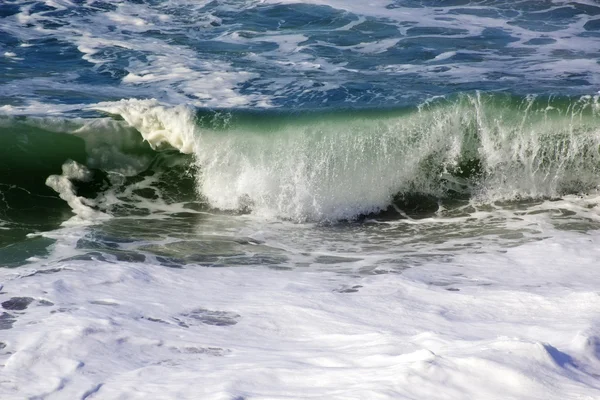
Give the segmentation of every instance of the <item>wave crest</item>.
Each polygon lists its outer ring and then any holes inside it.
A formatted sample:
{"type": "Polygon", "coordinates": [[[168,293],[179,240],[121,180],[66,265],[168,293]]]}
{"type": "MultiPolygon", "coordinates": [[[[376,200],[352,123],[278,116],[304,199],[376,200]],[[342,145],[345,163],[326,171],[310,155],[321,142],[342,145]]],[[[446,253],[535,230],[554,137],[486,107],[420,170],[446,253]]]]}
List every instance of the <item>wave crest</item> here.
{"type": "Polygon", "coordinates": [[[395,198],[417,194],[438,198],[462,196],[488,201],[561,196],[566,193],[583,192],[594,189],[600,182],[600,131],[597,126],[598,98],[561,99],[519,98],[501,95],[472,94],[430,102],[415,109],[388,111],[349,111],[323,114],[317,112],[303,114],[193,111],[189,108],[163,106],[153,100],[128,100],[96,108],[118,114],[136,129],[155,148],[167,143],[185,153],[193,153],[199,172],[198,191],[213,207],[226,210],[250,209],[256,213],[296,220],[329,220],[348,219],[385,210],[395,198]]]}
{"type": "Polygon", "coordinates": [[[213,208],[240,211],[248,210],[261,215],[300,221],[353,219],[361,215],[378,213],[409,199],[427,199],[427,203],[458,197],[488,202],[529,198],[551,198],[568,194],[593,192],[600,183],[600,130],[598,126],[598,97],[566,98],[520,97],[474,93],[447,99],[439,99],[412,109],[396,110],[350,110],[334,112],[221,111],[199,110],[186,106],[171,107],[152,100],[129,100],[98,104],[92,107],[117,117],[61,122],[39,119],[4,121],[0,129],[18,133],[3,136],[3,140],[14,140],[13,147],[27,135],[29,143],[43,143],[28,150],[27,157],[34,166],[37,152],[44,155],[48,134],[76,149],[76,153],[57,156],[53,168],[43,172],[47,175],[57,174],[67,158],[106,172],[112,182],[115,173],[134,177],[150,168],[167,170],[182,163],[162,162],[157,157],[170,147],[193,157],[197,195],[213,208]],[[56,134],[51,132],[67,132],[72,135],[56,134]]]}

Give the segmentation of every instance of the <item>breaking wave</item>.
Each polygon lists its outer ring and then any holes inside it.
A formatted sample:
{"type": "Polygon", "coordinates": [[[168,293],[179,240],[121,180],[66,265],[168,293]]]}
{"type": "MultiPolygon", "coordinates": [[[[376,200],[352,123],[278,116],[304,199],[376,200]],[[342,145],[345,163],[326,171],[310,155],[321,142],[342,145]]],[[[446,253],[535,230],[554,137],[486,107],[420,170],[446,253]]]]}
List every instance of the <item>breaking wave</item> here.
{"type": "MultiPolygon", "coordinates": [[[[458,198],[486,202],[535,198],[553,198],[568,194],[583,194],[595,191],[600,182],[600,129],[598,123],[598,97],[564,98],[516,97],[507,95],[474,93],[434,100],[414,108],[397,110],[348,110],[332,112],[308,112],[201,110],[186,106],[167,106],[152,100],[129,100],[97,104],[90,108],[109,115],[99,118],[71,120],[5,117],[0,125],[3,171],[10,171],[0,184],[26,187],[61,173],[64,163],[71,160],[102,177],[88,196],[97,196],[112,186],[139,182],[140,175],[168,176],[169,184],[177,186],[177,179],[193,180],[186,194],[203,200],[208,207],[221,210],[248,211],[261,215],[300,221],[344,220],[381,212],[406,199],[427,199],[435,202],[458,198]]],[[[64,181],[53,177],[54,186],[69,187],[64,181]]]]}

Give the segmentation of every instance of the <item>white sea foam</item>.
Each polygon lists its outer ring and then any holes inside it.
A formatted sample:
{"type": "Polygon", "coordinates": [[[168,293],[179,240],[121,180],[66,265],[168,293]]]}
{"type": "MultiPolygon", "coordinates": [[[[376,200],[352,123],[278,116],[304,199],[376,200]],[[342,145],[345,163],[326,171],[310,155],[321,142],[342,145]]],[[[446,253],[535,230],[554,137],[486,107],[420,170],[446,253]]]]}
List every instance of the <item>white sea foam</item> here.
{"type": "MultiPolygon", "coordinates": [[[[33,12],[30,6],[24,4],[18,14],[9,18],[5,29],[11,34],[23,41],[34,39],[55,37],[73,44],[82,55],[83,59],[99,67],[114,62],[112,57],[106,58],[106,51],[113,52],[129,51],[147,53],[143,61],[133,56],[127,68],[128,74],[123,79],[123,83],[136,86],[151,85],[154,93],[160,86],[164,99],[176,103],[192,103],[198,106],[209,106],[232,107],[253,104],[268,106],[269,102],[267,97],[255,94],[243,95],[236,90],[237,86],[258,76],[254,73],[234,68],[227,62],[199,57],[197,52],[185,46],[172,45],[164,41],[152,42],[143,37],[134,38],[127,34],[122,34],[121,30],[140,33],[156,28],[160,29],[169,27],[171,17],[152,7],[139,5],[132,7],[125,4],[119,4],[115,12],[72,15],[66,25],[49,29],[43,23],[56,20],[62,25],[62,19],[49,16],[42,12],[33,12]],[[119,30],[107,30],[107,20],[119,26],[119,30]],[[35,32],[25,27],[26,24],[36,25],[35,32]]],[[[70,1],[44,1],[47,6],[63,10],[74,6],[70,1]]],[[[65,82],[72,79],[50,79],[49,85],[58,88],[68,86],[65,82]]],[[[22,95],[32,78],[25,78],[20,81],[19,89],[22,95]]],[[[202,7],[207,2],[193,2],[194,8],[202,7]]],[[[143,86],[134,91],[146,91],[143,86]]],[[[108,90],[100,85],[100,90],[108,90]]],[[[77,85],[67,88],[73,90],[77,85]]],[[[208,18],[207,24],[213,19],[208,18]]]]}
{"type": "Polygon", "coordinates": [[[47,178],[46,185],[51,188],[59,194],[60,198],[66,201],[76,215],[77,218],[68,221],[67,223],[80,222],[86,223],[95,220],[108,218],[108,215],[93,209],[94,202],[84,197],[77,196],[76,190],[72,181],[81,181],[86,182],[92,180],[92,173],[84,166],[74,161],[70,160],[62,164],[62,175],[52,175],[47,178]]]}
{"type": "Polygon", "coordinates": [[[159,148],[166,144],[184,153],[190,153],[194,151],[196,128],[194,111],[191,107],[179,106],[174,108],[163,106],[154,99],[150,100],[140,100],[132,99],[113,103],[103,103],[93,106],[93,108],[123,117],[127,123],[136,128],[153,148],[159,148]]]}
{"type": "MultiPolygon", "coordinates": [[[[323,12],[345,11],[338,16],[349,19],[347,24],[331,29],[331,38],[307,25],[290,29],[285,25],[257,30],[222,19],[217,15],[241,13],[247,10],[265,10],[269,5],[296,4],[296,1],[249,1],[208,5],[207,1],[169,1],[153,5],[116,2],[112,9],[102,12],[92,4],[74,5],[71,1],[39,1],[59,12],[41,11],[24,0],[13,3],[21,6],[18,13],[3,19],[3,31],[22,43],[53,38],[72,45],[90,65],[88,73],[110,74],[123,84],[117,90],[113,80],[86,88],[72,75],[79,75],[80,66],[36,77],[28,76],[2,85],[2,91],[13,97],[25,99],[25,105],[40,100],[40,78],[45,80],[44,86],[68,93],[75,91],[100,94],[105,98],[124,97],[159,97],[162,102],[213,107],[269,107],[288,101],[309,102],[329,101],[323,93],[346,89],[365,77],[387,76],[387,83],[410,74],[425,83],[468,83],[504,81],[511,85],[518,81],[531,82],[532,89],[543,87],[564,91],[563,79],[573,80],[574,88],[593,90],[597,86],[600,66],[593,62],[596,39],[585,26],[595,17],[584,12],[569,18],[568,11],[589,3],[558,1],[539,6],[540,11],[529,11],[519,3],[512,5],[516,12],[507,14],[507,3],[425,7],[397,7],[387,1],[355,2],[343,0],[316,0],[303,3],[329,7],[323,12]],[[235,44],[237,49],[234,56],[203,52],[203,43],[218,43],[235,44]],[[488,44],[478,49],[474,59],[448,56],[454,52],[458,55],[469,55],[470,41],[477,41],[494,30],[488,44]],[[372,23],[388,26],[389,36],[371,35],[372,23]],[[535,23],[535,13],[557,14],[556,19],[535,23]],[[422,54],[404,53],[415,45],[415,40],[423,44],[422,54]],[[339,36],[341,31],[349,31],[343,41],[339,36]],[[69,13],[68,18],[59,16],[61,12],[69,13]],[[367,59],[362,54],[379,55],[367,59]],[[455,46],[445,45],[450,38],[455,46]],[[111,90],[122,92],[111,96],[111,90]]],[[[404,86],[388,85],[385,102],[402,102],[409,94],[404,86]]],[[[28,48],[19,48],[13,61],[28,62],[28,48]]],[[[351,90],[346,95],[346,102],[357,101],[351,90]]],[[[16,54],[17,50],[10,48],[4,54],[16,54]]]]}
{"type": "MultiPolygon", "coordinates": [[[[546,226],[544,233],[551,238],[504,250],[460,253],[442,263],[426,259],[399,274],[361,275],[339,273],[339,266],[330,264],[320,269],[273,270],[260,267],[170,269],[152,263],[65,259],[78,254],[74,243],[85,234],[81,227],[67,228],[48,235],[59,240],[51,257],[18,270],[0,269],[4,302],[19,296],[33,299],[28,308],[1,320],[13,326],[2,334],[0,395],[4,398],[44,396],[58,398],[134,398],[157,395],[164,399],[291,398],[365,399],[430,398],[539,399],[594,398],[600,389],[597,376],[600,365],[600,342],[597,262],[600,237],[594,233],[586,235],[556,231],[546,226]]],[[[327,244],[350,247],[360,243],[337,243],[330,237],[327,244]]],[[[299,238],[280,236],[276,240],[291,242],[299,238]]],[[[539,216],[528,222],[545,223],[539,216]]]]}

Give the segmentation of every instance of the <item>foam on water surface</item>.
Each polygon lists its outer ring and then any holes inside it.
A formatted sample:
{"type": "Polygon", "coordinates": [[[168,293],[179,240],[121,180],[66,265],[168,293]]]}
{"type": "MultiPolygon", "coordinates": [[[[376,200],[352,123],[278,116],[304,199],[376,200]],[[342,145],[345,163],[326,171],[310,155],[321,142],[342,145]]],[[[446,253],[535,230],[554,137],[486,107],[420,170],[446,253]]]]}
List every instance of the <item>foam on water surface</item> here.
{"type": "Polygon", "coordinates": [[[596,46],[600,9],[596,3],[557,1],[526,2],[496,1],[483,4],[479,2],[378,1],[363,3],[344,1],[242,1],[238,2],[164,1],[132,4],[126,1],[77,3],[66,1],[12,2],[2,20],[2,30],[6,38],[0,45],[9,72],[0,85],[11,107],[19,109],[40,102],[63,106],[61,96],[72,97],[83,103],[134,97],[158,97],[163,102],[213,107],[334,107],[365,104],[384,106],[391,104],[413,104],[432,96],[469,90],[508,90],[522,94],[547,93],[590,94],[597,90],[599,71],[596,46]],[[65,56],[48,62],[45,52],[65,56]],[[29,73],[29,66],[44,63],[37,73],[29,73]],[[52,91],[44,93],[43,87],[51,87],[52,91]]]}
{"type": "MultiPolygon", "coordinates": [[[[18,270],[2,269],[2,349],[3,379],[0,386],[4,398],[45,396],[49,398],[137,398],[141,397],[229,399],[234,398],[345,398],[541,399],[594,398],[600,389],[596,375],[600,366],[597,255],[598,235],[556,231],[547,224],[548,220],[534,213],[531,218],[548,238],[499,251],[456,251],[443,262],[433,256],[394,274],[348,273],[339,259],[320,268],[269,269],[262,266],[240,266],[236,268],[204,268],[190,264],[184,269],[166,268],[150,258],[126,261],[106,255],[87,258],[74,245],[89,227],[64,228],[49,235],[58,239],[51,256],[18,270]]],[[[333,236],[323,244],[348,247],[359,243],[337,242],[333,236]]],[[[282,247],[271,238],[263,236],[262,245],[282,247]]],[[[376,243],[367,236],[360,242],[365,248],[376,243]]],[[[289,249],[285,252],[292,266],[296,257],[289,249]]],[[[434,252],[442,246],[431,243],[429,252],[434,252]]]]}

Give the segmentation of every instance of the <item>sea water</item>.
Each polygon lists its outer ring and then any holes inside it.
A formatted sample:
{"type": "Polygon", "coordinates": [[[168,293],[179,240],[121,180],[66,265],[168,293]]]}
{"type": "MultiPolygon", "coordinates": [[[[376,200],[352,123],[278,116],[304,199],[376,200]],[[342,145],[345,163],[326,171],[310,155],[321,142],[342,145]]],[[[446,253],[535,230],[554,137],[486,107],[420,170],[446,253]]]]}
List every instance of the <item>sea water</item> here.
{"type": "Polygon", "coordinates": [[[600,399],[600,62],[600,5],[596,1],[344,0],[267,1],[142,0],[130,1],[0,1],[0,399],[600,399]]]}

